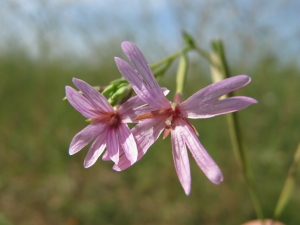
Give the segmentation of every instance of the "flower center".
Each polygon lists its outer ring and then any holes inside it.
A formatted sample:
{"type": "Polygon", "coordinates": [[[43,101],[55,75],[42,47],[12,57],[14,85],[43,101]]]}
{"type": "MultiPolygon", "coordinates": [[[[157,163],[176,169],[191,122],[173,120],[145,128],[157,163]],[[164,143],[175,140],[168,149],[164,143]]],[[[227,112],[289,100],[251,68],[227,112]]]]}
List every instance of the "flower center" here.
{"type": "Polygon", "coordinates": [[[100,116],[96,118],[91,119],[91,122],[96,122],[107,123],[110,127],[114,128],[119,127],[117,126],[121,123],[121,119],[118,113],[114,112],[110,112],[112,113],[107,113],[100,116]]]}
{"type": "Polygon", "coordinates": [[[182,116],[180,111],[178,107],[177,106],[176,104],[175,106],[170,109],[169,112],[170,116],[166,119],[165,123],[166,125],[165,130],[164,128],[163,139],[164,139],[168,136],[172,128],[173,130],[175,127],[174,121],[179,118],[184,120],[186,119],[182,116]]]}
{"type": "Polygon", "coordinates": [[[176,119],[180,119],[184,121],[189,127],[191,127],[194,132],[198,137],[199,135],[197,131],[193,125],[189,122],[187,118],[184,117],[181,113],[179,109],[176,104],[176,106],[174,107],[172,107],[172,111],[170,113],[171,115],[167,119],[165,122],[166,126],[163,133],[163,139],[165,139],[169,134],[171,130],[171,129],[175,129],[175,121],[176,119]]]}
{"type": "Polygon", "coordinates": [[[109,120],[107,121],[110,126],[113,127],[117,127],[120,123],[121,120],[118,114],[116,113],[115,113],[111,115],[109,120]]]}
{"type": "Polygon", "coordinates": [[[192,124],[190,124],[190,123],[187,118],[186,118],[182,115],[178,106],[178,103],[173,103],[171,106],[171,108],[158,110],[152,111],[141,115],[134,119],[137,120],[142,120],[155,117],[161,115],[166,115],[168,116],[166,120],[165,121],[166,126],[165,126],[163,134],[163,139],[164,139],[168,136],[171,131],[171,129],[174,129],[176,125],[175,124],[175,120],[180,119],[182,120],[189,126],[193,129],[194,133],[198,136],[198,134],[196,130],[192,124]]]}

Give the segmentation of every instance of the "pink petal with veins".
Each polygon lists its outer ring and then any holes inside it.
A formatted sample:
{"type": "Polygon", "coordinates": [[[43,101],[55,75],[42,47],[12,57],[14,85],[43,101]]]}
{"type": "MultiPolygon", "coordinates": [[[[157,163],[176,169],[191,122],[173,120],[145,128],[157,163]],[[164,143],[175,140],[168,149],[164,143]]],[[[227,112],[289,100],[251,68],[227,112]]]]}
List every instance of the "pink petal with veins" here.
{"type": "Polygon", "coordinates": [[[160,88],[159,93],[154,93],[153,91],[143,80],[134,70],[127,62],[119,58],[115,57],[115,61],[118,68],[120,72],[127,80],[131,85],[134,90],[139,97],[146,103],[157,108],[161,108],[165,105],[160,103],[165,100],[161,100],[161,99],[156,97],[157,95],[160,96],[164,96],[161,98],[163,98],[167,101],[160,88]]]}
{"type": "Polygon", "coordinates": [[[194,108],[196,107],[200,107],[210,102],[212,102],[216,100],[220,97],[226,94],[244,86],[248,84],[251,80],[251,78],[245,75],[238,75],[240,76],[236,76],[229,78],[223,80],[210,85],[200,90],[194,94],[186,100],[180,104],[181,109],[184,111],[190,111],[194,108]]]}
{"type": "Polygon", "coordinates": [[[108,112],[112,112],[114,111],[112,107],[107,100],[101,93],[91,86],[82,80],[74,78],[72,80],[75,85],[76,85],[78,89],[82,91],[82,92],[85,96],[95,107],[96,108],[101,110],[99,111],[108,112]]]}
{"type": "Polygon", "coordinates": [[[105,151],[102,157],[102,160],[105,161],[110,161],[110,158],[107,151],[105,151]]]}
{"type": "Polygon", "coordinates": [[[134,137],[129,128],[126,124],[120,124],[118,128],[119,141],[126,156],[126,157],[132,164],[136,162],[137,160],[138,151],[134,137]]]}
{"type": "MultiPolygon", "coordinates": [[[[138,115],[143,114],[144,111],[147,110],[151,111],[156,110],[152,108],[154,107],[145,106],[148,105],[142,99],[137,96],[135,96],[129,99],[120,106],[117,110],[117,111],[121,117],[123,123],[135,123],[139,121],[134,120],[138,115]]],[[[164,95],[167,95],[169,92],[169,90],[165,88],[161,88],[162,92],[163,90],[164,95]]]]}
{"type": "Polygon", "coordinates": [[[184,138],[183,139],[182,130],[181,132],[182,127],[178,126],[176,126],[174,130],[171,131],[172,143],[172,151],[175,168],[179,179],[182,186],[187,196],[188,195],[189,195],[191,188],[191,180],[190,167],[188,155],[184,138]]]}
{"type": "Polygon", "coordinates": [[[186,144],[194,158],[196,162],[201,169],[211,182],[218,184],[222,182],[223,181],[223,177],[222,173],[217,165],[204,148],[199,141],[194,131],[187,123],[183,121],[179,119],[175,121],[177,126],[181,128],[181,133],[186,144]]]}
{"type": "MultiPolygon", "coordinates": [[[[165,123],[164,123],[167,118],[165,115],[161,115],[154,118],[147,119],[140,122],[134,127],[131,131],[136,141],[136,143],[138,151],[137,161],[141,159],[147,151],[150,146],[156,141],[161,133],[165,127],[165,123]]],[[[114,165],[113,169],[117,171],[121,171],[126,169],[132,165],[132,163],[124,156],[126,155],[122,155],[118,163],[114,165]]]]}
{"type": "Polygon", "coordinates": [[[125,61],[115,56],[115,61],[120,72],[128,81],[132,86],[132,87],[140,98],[148,104],[152,106],[157,109],[160,108],[165,108],[169,107],[170,103],[165,97],[161,90],[161,89],[153,75],[151,70],[145,58],[138,48],[134,44],[130,42],[123,42],[121,46],[123,51],[135,67],[137,72],[125,61]]]}
{"type": "Polygon", "coordinates": [[[87,118],[91,118],[96,116],[98,115],[94,112],[95,110],[95,108],[93,104],[92,104],[83,96],[77,91],[73,88],[69,86],[66,86],[65,91],[66,89],[66,95],[67,99],[71,105],[85,117],[87,118]]]}
{"type": "Polygon", "coordinates": [[[137,116],[136,110],[146,105],[146,103],[137,96],[135,96],[129,99],[120,106],[117,110],[117,111],[121,117],[123,123],[134,123],[139,122],[134,120],[138,115],[137,116]]]}
{"type": "Polygon", "coordinates": [[[106,139],[106,145],[109,157],[110,157],[113,162],[118,163],[119,159],[119,143],[116,129],[109,129],[107,130],[106,139]]]}
{"type": "Polygon", "coordinates": [[[84,163],[84,167],[87,168],[93,165],[97,160],[104,150],[106,146],[105,143],[105,136],[106,138],[105,132],[102,132],[93,143],[90,148],[85,158],[84,163]]]}
{"type": "Polygon", "coordinates": [[[235,96],[237,97],[232,97],[221,100],[214,102],[209,102],[209,103],[198,106],[197,106],[195,102],[192,108],[192,106],[187,109],[183,108],[183,110],[180,104],[180,106],[181,112],[184,117],[195,119],[202,118],[208,118],[223,114],[225,114],[241,110],[253,104],[258,103],[255,99],[247,97],[241,96],[235,96]]]}
{"type": "Polygon", "coordinates": [[[136,69],[138,73],[138,75],[142,77],[142,79],[147,86],[147,90],[151,92],[153,94],[151,94],[160,105],[162,107],[168,107],[169,102],[165,97],[161,91],[161,87],[160,87],[151,70],[143,54],[142,53],[135,44],[134,44],[130,42],[126,41],[121,44],[121,46],[123,51],[128,58],[129,59],[136,69]]]}
{"type": "Polygon", "coordinates": [[[96,124],[91,124],[86,127],[74,136],[74,137],[71,142],[69,149],[69,154],[72,155],[78,152],[93,140],[102,132],[105,127],[105,126],[99,123],[94,123],[96,124]]]}

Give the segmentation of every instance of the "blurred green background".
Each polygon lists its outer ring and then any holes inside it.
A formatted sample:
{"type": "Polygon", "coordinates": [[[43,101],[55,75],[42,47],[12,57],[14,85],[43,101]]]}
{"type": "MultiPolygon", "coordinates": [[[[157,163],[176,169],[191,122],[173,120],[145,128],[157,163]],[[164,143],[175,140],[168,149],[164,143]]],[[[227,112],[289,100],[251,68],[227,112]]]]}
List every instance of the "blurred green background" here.
{"type": "MultiPolygon", "coordinates": [[[[72,84],[72,77],[80,78],[93,85],[105,85],[120,75],[113,61],[114,56],[125,58],[120,48],[120,43],[125,40],[133,41],[139,46],[151,64],[180,49],[184,45],[180,33],[183,28],[193,35],[200,46],[209,51],[209,39],[223,38],[232,75],[247,74],[252,77],[252,82],[236,94],[254,97],[260,102],[239,113],[243,132],[265,216],[271,218],[299,140],[300,110],[299,92],[300,86],[299,48],[300,28],[298,11],[300,7],[299,1],[232,1],[225,3],[221,1],[137,1],[66,1],[27,1],[5,0],[0,3],[0,189],[0,225],[31,224],[47,225],[54,224],[77,225],[82,224],[128,224],[132,225],[145,224],[202,224],[211,225],[216,224],[235,225],[256,218],[245,182],[234,158],[225,116],[192,121],[199,133],[201,142],[222,169],[225,180],[221,185],[217,186],[208,181],[191,157],[192,189],[190,196],[186,196],[178,180],[173,163],[170,139],[157,141],[142,160],[128,170],[119,173],[112,170],[113,163],[100,160],[89,169],[83,169],[83,161],[87,152],[87,147],[72,157],[68,155],[68,148],[72,137],[86,125],[85,119],[64,100],[64,86],[72,84]]],[[[211,83],[208,64],[194,53],[190,53],[191,61],[185,93],[185,98],[211,83]]],[[[300,225],[300,184],[297,178],[295,191],[280,220],[289,225],[300,225]]],[[[177,69],[175,64],[160,81],[160,85],[171,89],[170,97],[174,92],[174,75],[177,69]]]]}

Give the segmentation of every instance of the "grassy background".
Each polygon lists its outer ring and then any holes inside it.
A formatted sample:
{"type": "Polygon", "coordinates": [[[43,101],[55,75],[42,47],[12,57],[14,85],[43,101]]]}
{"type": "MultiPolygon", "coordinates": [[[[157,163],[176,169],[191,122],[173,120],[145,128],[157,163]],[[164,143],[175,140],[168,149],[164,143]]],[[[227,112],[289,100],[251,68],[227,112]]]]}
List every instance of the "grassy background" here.
{"type": "MultiPolygon", "coordinates": [[[[200,141],[219,165],[224,175],[224,182],[218,186],[211,183],[203,174],[191,156],[192,188],[191,195],[186,197],[174,169],[169,136],[164,142],[161,137],[151,148],[143,159],[127,170],[119,173],[112,170],[113,163],[100,160],[89,169],[84,169],[83,161],[87,152],[87,147],[72,157],[68,155],[69,144],[74,135],[87,125],[84,118],[66,102],[62,101],[65,85],[72,85],[72,77],[80,78],[93,85],[105,85],[120,75],[113,61],[114,56],[124,57],[119,46],[122,40],[131,40],[137,44],[152,63],[178,50],[182,42],[180,30],[185,29],[194,36],[201,47],[207,49],[211,38],[221,37],[224,41],[232,75],[247,74],[252,77],[252,82],[236,93],[255,98],[260,102],[238,113],[265,216],[271,218],[299,140],[300,114],[299,91],[300,87],[299,42],[300,27],[298,21],[299,1],[243,1],[239,0],[225,1],[220,0],[210,1],[181,0],[145,1],[95,1],[49,0],[45,1],[29,0],[25,1],[5,0],[0,2],[0,204],[0,225],[50,225],[54,224],[75,225],[114,225],[118,224],[139,225],[185,225],[189,224],[220,225],[235,225],[256,218],[245,182],[235,160],[229,138],[226,116],[192,121],[200,135],[200,141]]],[[[188,97],[196,91],[211,83],[208,64],[191,53],[191,61],[184,97],[188,97]]],[[[298,176],[295,190],[288,205],[279,219],[287,225],[300,225],[300,185],[298,176]]],[[[174,92],[174,75],[176,68],[175,64],[160,81],[160,85],[171,89],[170,100],[174,92]]]]}
{"type": "MultiPolygon", "coordinates": [[[[112,163],[99,160],[89,169],[83,169],[83,161],[87,151],[87,147],[72,157],[68,155],[68,148],[72,137],[86,125],[84,118],[65,101],[61,100],[64,95],[64,85],[72,85],[71,77],[81,78],[94,85],[104,84],[120,76],[109,53],[106,59],[93,66],[87,63],[72,63],[56,60],[33,60],[20,50],[2,55],[0,59],[0,102],[1,107],[0,116],[0,224],[22,224],[26,225],[35,224],[43,225],[58,224],[76,225],[81,224],[128,224],[132,225],[147,224],[171,224],[175,225],[186,224],[240,224],[255,217],[249,194],[235,160],[229,138],[225,115],[209,119],[192,121],[199,133],[201,142],[219,165],[226,180],[219,186],[210,183],[190,156],[192,175],[192,190],[190,196],[185,196],[177,177],[172,160],[170,139],[157,141],[141,161],[126,171],[119,173],[112,170],[112,163]]],[[[239,113],[247,147],[266,217],[271,217],[299,139],[299,118],[300,112],[299,89],[300,81],[299,68],[292,64],[282,64],[272,57],[265,57],[257,61],[254,67],[232,65],[232,74],[246,73],[253,78],[252,83],[237,92],[241,95],[251,96],[260,102],[239,113]]],[[[198,67],[198,61],[194,61],[190,67],[188,80],[186,86],[186,97],[203,87],[211,83],[207,69],[198,67]]],[[[281,218],[286,224],[295,225],[300,223],[299,209],[300,205],[299,184],[298,178],[297,188],[281,218]]],[[[171,70],[160,82],[162,86],[166,86],[172,90],[174,81],[171,70]]],[[[123,57],[119,51],[118,55],[123,57]]]]}

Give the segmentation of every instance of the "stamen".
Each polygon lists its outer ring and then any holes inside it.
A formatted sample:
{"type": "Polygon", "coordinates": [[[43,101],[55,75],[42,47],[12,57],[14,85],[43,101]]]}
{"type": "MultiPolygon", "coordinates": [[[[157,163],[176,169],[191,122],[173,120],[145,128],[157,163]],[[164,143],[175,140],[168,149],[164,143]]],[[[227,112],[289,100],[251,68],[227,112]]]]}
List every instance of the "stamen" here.
{"type": "Polygon", "coordinates": [[[143,114],[135,118],[134,120],[140,120],[150,118],[154,116],[152,112],[148,112],[148,113],[143,114]]]}
{"type": "Polygon", "coordinates": [[[167,118],[165,122],[166,126],[170,127],[172,125],[173,115],[171,115],[171,116],[167,118]]]}
{"type": "Polygon", "coordinates": [[[112,115],[111,115],[110,119],[108,121],[109,125],[115,127],[117,127],[119,125],[120,121],[119,115],[118,114],[114,114],[112,115]]]}
{"type": "Polygon", "coordinates": [[[87,120],[91,122],[92,123],[99,122],[106,123],[111,126],[113,127],[117,127],[120,123],[121,120],[119,115],[118,114],[114,112],[110,112],[96,118],[92,118],[87,120]]]}
{"type": "Polygon", "coordinates": [[[136,120],[140,120],[144,119],[151,118],[157,115],[161,115],[166,113],[170,111],[170,109],[160,109],[162,110],[157,110],[146,113],[139,116],[134,119],[136,120]]]}
{"type": "Polygon", "coordinates": [[[163,140],[170,134],[171,128],[170,126],[166,126],[164,130],[163,136],[163,140]]]}

